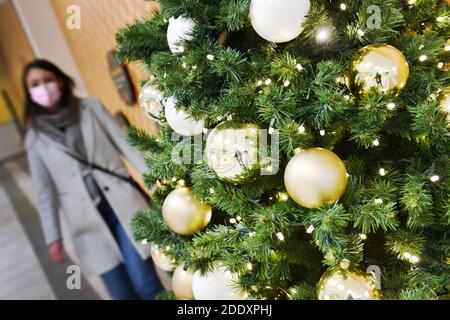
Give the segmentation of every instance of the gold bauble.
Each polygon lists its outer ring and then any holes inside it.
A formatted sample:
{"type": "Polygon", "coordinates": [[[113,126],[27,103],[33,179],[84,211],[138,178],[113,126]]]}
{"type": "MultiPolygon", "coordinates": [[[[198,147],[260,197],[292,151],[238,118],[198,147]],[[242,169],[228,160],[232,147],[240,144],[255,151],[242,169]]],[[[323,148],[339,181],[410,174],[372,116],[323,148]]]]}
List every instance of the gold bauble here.
{"type": "Polygon", "coordinates": [[[163,93],[156,87],[154,78],[153,78],[145,84],[142,88],[139,97],[139,101],[140,107],[146,117],[152,120],[154,120],[160,123],[163,118],[163,112],[164,108],[163,103],[163,93]]]}
{"type": "Polygon", "coordinates": [[[366,274],[360,271],[352,269],[347,269],[335,268],[329,270],[322,275],[318,285],[318,300],[380,300],[380,292],[377,288],[377,279],[371,274],[366,274]]]}
{"type": "Polygon", "coordinates": [[[450,125],[450,93],[446,93],[440,103],[440,107],[443,113],[445,113],[447,117],[447,124],[450,125]]]}
{"type": "Polygon", "coordinates": [[[319,148],[310,148],[312,149],[302,150],[291,159],[286,168],[284,176],[284,181],[287,192],[295,202],[304,207],[309,208],[318,208],[327,203],[332,203],[338,200],[345,191],[347,184],[347,173],[343,162],[337,155],[327,149],[319,148]]]}
{"type": "Polygon", "coordinates": [[[172,259],[165,254],[161,248],[157,245],[153,243],[150,246],[150,251],[152,259],[155,265],[156,265],[163,270],[168,271],[172,271],[175,267],[173,264],[172,259]]]}
{"type": "Polygon", "coordinates": [[[209,223],[211,218],[212,212],[211,206],[202,203],[193,198],[192,191],[188,188],[180,188],[171,192],[166,198],[163,204],[162,211],[164,220],[170,229],[179,234],[184,235],[190,235],[205,228],[209,223]]]}
{"type": "Polygon", "coordinates": [[[217,126],[209,135],[206,142],[205,153],[207,162],[212,171],[222,180],[237,184],[245,182],[251,177],[255,176],[259,171],[259,156],[258,152],[259,142],[259,127],[254,124],[243,124],[227,121],[217,126]]]}
{"type": "Polygon", "coordinates": [[[366,95],[373,87],[388,95],[398,95],[405,86],[409,77],[409,65],[404,55],[399,50],[392,46],[384,44],[373,44],[360,49],[357,53],[355,58],[351,64],[350,73],[348,77],[348,86],[352,93],[366,95]]]}
{"type": "Polygon", "coordinates": [[[172,288],[178,300],[189,300],[193,299],[194,295],[192,288],[192,284],[194,275],[194,273],[189,271],[190,270],[185,270],[183,266],[178,266],[175,271],[172,278],[172,288]]]}

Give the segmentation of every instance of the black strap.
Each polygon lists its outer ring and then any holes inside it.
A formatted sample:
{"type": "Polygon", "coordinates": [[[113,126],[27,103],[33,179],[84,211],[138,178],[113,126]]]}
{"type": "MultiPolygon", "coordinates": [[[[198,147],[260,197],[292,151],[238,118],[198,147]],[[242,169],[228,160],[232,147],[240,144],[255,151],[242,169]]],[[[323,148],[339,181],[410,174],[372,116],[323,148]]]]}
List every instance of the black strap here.
{"type": "Polygon", "coordinates": [[[106,168],[100,166],[94,163],[91,163],[84,159],[76,155],[71,153],[66,150],[63,151],[72,158],[85,165],[92,169],[97,170],[115,177],[130,184],[138,190],[144,198],[145,199],[149,202],[150,198],[148,194],[142,189],[139,183],[134,180],[131,176],[124,176],[114,172],[106,168]]]}

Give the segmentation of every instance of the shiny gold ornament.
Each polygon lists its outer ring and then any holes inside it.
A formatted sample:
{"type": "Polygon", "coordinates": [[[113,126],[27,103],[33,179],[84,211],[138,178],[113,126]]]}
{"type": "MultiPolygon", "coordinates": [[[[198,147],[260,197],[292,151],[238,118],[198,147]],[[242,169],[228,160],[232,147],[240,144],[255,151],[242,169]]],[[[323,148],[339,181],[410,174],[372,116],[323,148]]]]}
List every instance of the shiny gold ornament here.
{"type": "Polygon", "coordinates": [[[357,53],[355,58],[352,62],[347,84],[352,93],[366,95],[373,87],[383,93],[394,96],[398,95],[405,86],[409,77],[409,65],[404,55],[397,48],[384,44],[373,44],[360,49],[357,53]]]}
{"type": "Polygon", "coordinates": [[[209,223],[211,218],[212,212],[211,206],[200,202],[193,198],[192,191],[188,188],[180,188],[171,192],[166,198],[163,204],[162,211],[164,220],[170,229],[179,234],[184,235],[190,235],[205,228],[209,223]]]}
{"type": "Polygon", "coordinates": [[[239,124],[228,121],[217,126],[209,135],[206,143],[205,154],[208,165],[215,173],[219,179],[237,184],[245,182],[260,172],[258,151],[259,143],[259,126],[252,124],[239,124]]]}
{"type": "Polygon", "coordinates": [[[143,112],[145,116],[152,120],[156,120],[159,124],[163,118],[163,112],[164,108],[163,103],[163,93],[156,87],[154,82],[154,78],[149,81],[142,87],[141,92],[139,97],[139,101],[140,107],[143,112]]]}
{"type": "Polygon", "coordinates": [[[360,271],[352,269],[347,269],[335,268],[329,270],[322,275],[318,285],[318,300],[379,300],[381,296],[380,292],[377,288],[377,281],[374,275],[368,273],[366,274],[360,271]]]}
{"type": "Polygon", "coordinates": [[[194,295],[192,288],[192,284],[194,275],[194,273],[189,271],[190,270],[185,270],[183,266],[178,266],[175,271],[172,278],[172,288],[178,300],[189,300],[193,299],[194,295]]]}
{"type": "Polygon", "coordinates": [[[443,113],[445,113],[447,116],[447,124],[450,125],[450,93],[446,93],[440,103],[440,107],[443,113]]]}
{"type": "Polygon", "coordinates": [[[345,191],[347,184],[347,173],[343,162],[337,155],[327,149],[319,148],[313,148],[301,151],[290,160],[286,168],[284,176],[284,181],[287,192],[295,202],[304,207],[309,208],[318,208],[327,203],[332,203],[338,200],[345,191]]]}

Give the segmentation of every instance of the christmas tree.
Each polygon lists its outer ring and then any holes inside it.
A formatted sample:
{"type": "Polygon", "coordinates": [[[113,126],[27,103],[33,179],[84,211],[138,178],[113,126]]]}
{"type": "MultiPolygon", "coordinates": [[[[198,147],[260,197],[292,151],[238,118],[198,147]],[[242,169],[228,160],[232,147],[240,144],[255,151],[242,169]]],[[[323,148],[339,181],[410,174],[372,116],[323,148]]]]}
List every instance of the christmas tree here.
{"type": "Polygon", "coordinates": [[[117,56],[123,62],[140,61],[150,77],[143,86],[140,101],[146,115],[159,122],[162,130],[152,136],[143,129],[131,128],[128,141],[147,154],[148,172],[143,176],[147,187],[154,190],[151,207],[147,212],[138,212],[132,222],[136,240],[151,245],[155,262],[173,274],[174,291],[177,298],[223,299],[437,299],[450,293],[450,183],[449,104],[450,9],[445,1],[431,0],[201,0],[161,0],[158,11],[123,28],[117,35],[117,56]]]}

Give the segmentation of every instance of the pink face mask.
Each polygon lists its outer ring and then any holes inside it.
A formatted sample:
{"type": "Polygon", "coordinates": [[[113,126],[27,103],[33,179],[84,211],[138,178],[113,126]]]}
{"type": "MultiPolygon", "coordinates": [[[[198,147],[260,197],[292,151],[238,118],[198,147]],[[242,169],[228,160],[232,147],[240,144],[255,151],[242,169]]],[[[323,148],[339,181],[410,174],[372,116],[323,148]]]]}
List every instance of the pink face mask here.
{"type": "Polygon", "coordinates": [[[52,82],[40,85],[31,89],[30,90],[31,99],[36,103],[44,108],[50,108],[56,105],[59,101],[61,97],[62,93],[59,87],[57,82],[52,82]]]}

